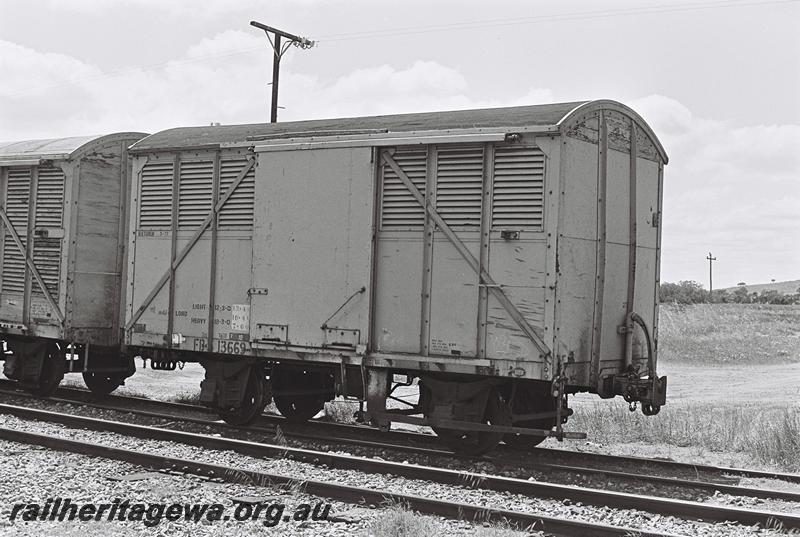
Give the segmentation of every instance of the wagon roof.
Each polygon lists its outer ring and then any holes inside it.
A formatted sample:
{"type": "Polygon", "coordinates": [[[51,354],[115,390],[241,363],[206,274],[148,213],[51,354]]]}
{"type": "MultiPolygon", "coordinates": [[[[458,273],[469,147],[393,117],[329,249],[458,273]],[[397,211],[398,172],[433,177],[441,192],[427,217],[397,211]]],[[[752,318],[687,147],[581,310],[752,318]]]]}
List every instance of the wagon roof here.
{"type": "Polygon", "coordinates": [[[175,128],[156,133],[140,141],[131,148],[135,151],[143,151],[170,148],[200,147],[206,145],[231,144],[272,137],[283,137],[290,135],[299,137],[329,133],[345,134],[351,132],[356,133],[371,130],[385,130],[390,132],[430,131],[454,129],[470,129],[500,127],[545,126],[555,125],[571,111],[586,102],[561,103],[504,108],[421,113],[269,123],[175,128]]]}
{"type": "Polygon", "coordinates": [[[127,132],[108,135],[97,135],[7,142],[0,142],[0,162],[5,165],[12,164],[14,160],[70,158],[83,149],[87,149],[95,144],[108,141],[141,139],[146,133],[127,132]]]}
{"type": "Polygon", "coordinates": [[[612,109],[632,117],[648,134],[658,149],[663,161],[667,162],[666,153],[650,128],[638,114],[623,104],[610,100],[595,100],[500,108],[422,113],[271,123],[174,128],[159,132],[142,139],[131,147],[132,152],[212,148],[229,145],[237,145],[276,138],[362,134],[370,132],[422,132],[456,130],[493,129],[533,127],[550,127],[556,130],[562,128],[573,120],[599,109],[612,109]]]}

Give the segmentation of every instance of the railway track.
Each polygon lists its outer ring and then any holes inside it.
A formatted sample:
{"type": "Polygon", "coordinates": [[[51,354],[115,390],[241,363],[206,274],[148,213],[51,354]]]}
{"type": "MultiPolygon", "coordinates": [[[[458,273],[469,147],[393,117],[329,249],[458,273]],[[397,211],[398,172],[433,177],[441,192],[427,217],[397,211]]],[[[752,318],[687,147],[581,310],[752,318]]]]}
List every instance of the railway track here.
{"type": "MultiPolygon", "coordinates": [[[[634,509],[662,515],[711,522],[735,522],[739,524],[800,529],[800,516],[794,514],[712,505],[694,502],[549,483],[401,463],[242,440],[125,423],[8,405],[0,405],[0,411],[27,420],[35,420],[91,430],[108,432],[145,439],[176,442],[209,449],[233,451],[250,456],[273,458],[286,458],[339,470],[353,470],[372,474],[379,473],[461,487],[510,493],[533,498],[568,499],[575,502],[618,509],[634,509]]],[[[514,523],[523,527],[531,523],[529,519],[515,518],[514,523]]],[[[36,439],[40,444],[52,447],[56,445],[54,440],[36,439]]],[[[3,432],[0,436],[10,441],[15,433],[3,432]]],[[[472,506],[467,506],[465,512],[471,512],[472,506]]],[[[414,505],[417,500],[412,499],[408,505],[414,505]]],[[[381,494],[373,490],[370,494],[381,494]]]]}
{"type": "Polygon", "coordinates": [[[180,473],[213,477],[226,481],[240,484],[244,482],[259,486],[302,486],[305,492],[312,495],[354,504],[367,503],[380,504],[391,502],[405,505],[417,512],[457,519],[472,520],[478,522],[504,522],[522,528],[566,536],[596,535],[602,537],[617,537],[635,534],[656,537],[671,537],[672,533],[640,532],[631,528],[599,524],[492,508],[456,502],[450,502],[404,494],[398,494],[313,480],[299,480],[283,475],[208,463],[200,461],[175,458],[133,450],[117,448],[46,435],[37,434],[0,427],[0,438],[9,441],[37,445],[52,449],[122,461],[150,468],[168,471],[180,469],[180,473]]]}
{"type": "MultiPolygon", "coordinates": [[[[107,446],[93,442],[86,442],[54,436],[27,432],[0,426],[0,439],[39,446],[57,450],[121,461],[157,470],[208,477],[239,484],[244,483],[259,486],[270,486],[299,487],[307,494],[354,504],[368,503],[378,505],[389,503],[402,504],[413,510],[421,513],[477,522],[502,522],[519,528],[568,537],[590,535],[613,537],[636,535],[659,537],[673,537],[668,533],[642,531],[630,528],[486,507],[467,503],[446,501],[406,494],[400,494],[315,480],[301,480],[285,475],[223,465],[107,446]]],[[[86,425],[86,420],[73,423],[82,427],[86,425]]],[[[168,431],[159,430],[155,436],[161,436],[168,431]]]]}
{"type": "MultiPolygon", "coordinates": [[[[217,416],[206,407],[125,396],[110,396],[99,399],[89,392],[70,388],[61,388],[51,401],[70,403],[78,402],[100,409],[133,413],[159,419],[177,419],[192,423],[223,429],[260,433],[267,437],[273,437],[278,424],[287,437],[308,441],[350,445],[436,457],[447,457],[476,462],[488,462],[496,465],[597,476],[702,491],[758,498],[769,498],[790,501],[800,501],[800,493],[739,486],[731,482],[744,477],[774,479],[800,484],[800,475],[756,470],[693,464],[657,459],[587,453],[537,447],[525,453],[502,446],[497,455],[478,457],[461,456],[441,447],[433,435],[398,431],[382,433],[368,427],[320,421],[307,424],[289,424],[281,416],[263,415],[255,426],[244,428],[225,424],[214,418],[197,416],[217,416]],[[660,470],[670,475],[653,475],[652,470],[660,470]],[[194,417],[185,415],[193,412],[194,417]]],[[[29,397],[27,393],[16,390],[11,382],[0,382],[0,393],[29,397]]]]}

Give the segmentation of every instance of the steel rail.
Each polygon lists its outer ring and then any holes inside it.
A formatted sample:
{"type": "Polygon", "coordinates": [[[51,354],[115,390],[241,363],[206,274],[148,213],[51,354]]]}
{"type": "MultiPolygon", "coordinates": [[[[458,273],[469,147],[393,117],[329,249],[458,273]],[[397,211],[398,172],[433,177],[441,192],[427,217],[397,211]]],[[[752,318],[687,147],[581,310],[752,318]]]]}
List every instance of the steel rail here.
{"type": "MultiPolygon", "coordinates": [[[[647,482],[684,489],[696,489],[712,493],[719,492],[731,495],[788,501],[800,502],[800,492],[747,487],[722,483],[661,476],[588,467],[526,460],[514,458],[460,456],[448,450],[421,447],[407,444],[394,444],[347,437],[321,437],[317,434],[308,434],[283,428],[282,433],[287,437],[314,441],[357,445],[362,447],[409,452],[418,455],[442,457],[456,457],[462,460],[478,462],[487,462],[500,466],[514,466],[527,469],[549,470],[582,475],[589,474],[605,476],[630,481],[647,482]]],[[[274,436],[276,429],[232,425],[220,421],[169,413],[151,411],[92,402],[83,404],[88,407],[119,412],[134,413],[141,416],[167,420],[178,420],[189,423],[243,432],[261,433],[274,436]]],[[[68,399],[48,398],[54,402],[75,403],[68,399]]],[[[182,409],[196,410],[190,405],[178,404],[182,409]]]]}
{"type": "Polygon", "coordinates": [[[302,480],[283,475],[190,460],[84,442],[48,435],[33,433],[0,427],[0,439],[46,447],[51,449],[121,461],[145,467],[211,477],[238,484],[248,484],[256,486],[299,486],[304,493],[354,504],[369,503],[378,505],[389,503],[401,504],[417,512],[455,519],[479,522],[504,522],[520,528],[571,537],[589,535],[604,537],[616,537],[634,535],[649,537],[673,537],[668,534],[615,526],[486,507],[466,503],[450,502],[406,494],[400,494],[313,480],[302,480]]]}
{"type": "Polygon", "coordinates": [[[541,498],[568,499],[594,505],[623,509],[637,509],[664,515],[721,522],[732,521],[747,525],[757,524],[763,527],[779,526],[790,529],[800,529],[800,515],[785,513],[710,505],[688,501],[614,492],[610,491],[511,478],[387,461],[249,441],[171,430],[34,409],[10,405],[0,404],[0,411],[17,417],[57,423],[99,431],[107,431],[141,438],[178,442],[209,449],[228,450],[253,456],[287,458],[333,468],[388,474],[449,485],[511,493],[541,498]]]}
{"type": "Polygon", "coordinates": [[[564,455],[570,457],[581,457],[593,459],[605,463],[612,462],[624,464],[646,465],[652,467],[658,467],[669,470],[681,469],[695,473],[702,472],[743,477],[781,480],[793,483],[800,483],[800,474],[795,474],[739,468],[716,466],[703,464],[689,463],[660,459],[630,456],[571,451],[557,449],[536,447],[534,451],[543,456],[555,456],[564,455]]]}
{"type": "MultiPolygon", "coordinates": [[[[574,472],[579,470],[589,473],[613,475],[615,471],[606,469],[547,462],[533,462],[531,456],[538,458],[565,458],[589,460],[602,464],[614,463],[658,468],[669,471],[681,471],[697,475],[701,472],[712,474],[781,480],[792,483],[800,483],[800,474],[794,474],[748,469],[725,467],[631,456],[605,454],[537,447],[526,453],[498,446],[503,455],[496,457],[458,457],[500,464],[548,468],[574,472]],[[525,460],[519,457],[525,455],[525,460]]],[[[307,424],[291,424],[282,417],[264,414],[258,420],[263,425],[282,425],[285,434],[300,438],[403,450],[435,456],[455,456],[452,451],[414,445],[386,444],[387,438],[427,444],[435,443],[437,437],[431,434],[402,431],[379,432],[366,426],[312,420],[307,424]],[[318,434],[306,434],[291,430],[298,427],[306,427],[364,435],[374,435],[374,442],[362,438],[330,437],[321,438],[318,434]]],[[[107,403],[116,400],[126,403],[132,402],[157,408],[181,410],[217,415],[205,406],[155,400],[132,396],[114,395],[99,397],[88,391],[61,386],[56,392],[65,398],[48,398],[54,401],[81,402],[94,407],[145,414],[146,411],[137,410],[129,406],[122,409],[113,407],[107,403]]],[[[738,495],[796,500],[782,491],[739,487],[738,495]],[[773,494],[762,496],[757,492],[763,490],[773,494]],[[747,490],[755,492],[747,495],[747,490]]],[[[0,379],[0,390],[13,395],[32,398],[38,398],[19,389],[14,382],[0,379]]],[[[156,412],[149,412],[153,416],[209,424],[204,421],[177,415],[160,415],[156,412]]],[[[636,472],[617,472],[621,478],[628,474],[631,478],[650,477],[657,479],[670,479],[636,472]]],[[[225,424],[216,421],[217,425],[224,425],[238,430],[266,431],[258,427],[250,426],[242,427],[225,424]]],[[[681,483],[697,483],[696,488],[703,488],[705,481],[680,479],[681,483]]],[[[716,482],[717,490],[726,484],[716,482]]]]}

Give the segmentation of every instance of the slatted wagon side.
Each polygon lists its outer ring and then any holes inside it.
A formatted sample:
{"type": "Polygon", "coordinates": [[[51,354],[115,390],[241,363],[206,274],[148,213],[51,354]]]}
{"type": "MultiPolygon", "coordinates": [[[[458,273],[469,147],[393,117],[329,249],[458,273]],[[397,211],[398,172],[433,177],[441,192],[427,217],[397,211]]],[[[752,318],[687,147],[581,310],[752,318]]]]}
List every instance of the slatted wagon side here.
{"type": "Polygon", "coordinates": [[[0,331],[8,349],[4,368],[6,375],[41,393],[52,390],[66,371],[82,371],[91,383],[103,391],[129,374],[130,361],[120,358],[123,279],[130,165],[126,148],[145,135],[141,133],[118,133],[113,135],[26,141],[0,144],[0,309],[0,331]]]}
{"type": "Polygon", "coordinates": [[[621,395],[654,413],[664,401],[665,380],[656,376],[657,296],[662,178],[666,155],[650,128],[634,111],[612,100],[508,108],[286,123],[170,129],[135,144],[139,196],[131,222],[132,236],[126,343],[161,364],[196,359],[207,368],[201,397],[233,422],[249,422],[271,395],[284,416],[300,420],[313,416],[335,393],[367,400],[366,419],[383,426],[395,421],[433,425],[456,445],[473,444],[477,452],[506,436],[564,434],[560,426],[569,414],[565,395],[585,390],[606,397],[621,395]],[[251,226],[238,235],[224,236],[218,223],[241,184],[221,188],[218,167],[234,151],[254,167],[251,226]],[[420,383],[420,402],[398,413],[385,405],[397,385],[396,374],[420,383]],[[158,199],[146,196],[149,165],[164,164],[158,199]],[[200,187],[185,169],[198,159],[211,163],[200,187]],[[180,228],[189,203],[204,200],[189,230],[180,228]],[[152,211],[161,211],[161,230],[145,229],[152,211]]]}

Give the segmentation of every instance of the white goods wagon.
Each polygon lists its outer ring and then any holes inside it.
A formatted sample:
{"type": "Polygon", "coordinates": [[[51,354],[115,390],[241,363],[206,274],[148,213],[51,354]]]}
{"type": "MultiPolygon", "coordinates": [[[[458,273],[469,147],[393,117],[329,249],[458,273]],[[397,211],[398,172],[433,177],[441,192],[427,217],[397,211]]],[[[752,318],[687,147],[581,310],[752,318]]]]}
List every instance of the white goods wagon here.
{"type": "Polygon", "coordinates": [[[146,135],[142,133],[117,133],[107,135],[0,143],[0,335],[6,347],[4,374],[32,391],[45,394],[55,389],[66,371],[82,372],[89,386],[102,392],[112,390],[133,372],[131,359],[121,355],[124,266],[130,173],[127,147],[146,135]]]}
{"type": "Polygon", "coordinates": [[[207,370],[201,396],[231,422],[249,422],[272,397],[283,415],[299,421],[313,416],[334,395],[354,396],[368,403],[363,418],[385,428],[393,421],[432,425],[446,440],[468,451],[484,451],[502,439],[532,444],[549,435],[564,437],[568,393],[587,391],[606,397],[621,396],[653,415],[665,401],[666,379],[656,375],[662,175],[668,157],[648,125],[630,108],[609,100],[494,109],[265,124],[170,129],[143,139],[130,148],[135,162],[124,342],[165,368],[178,361],[200,361],[207,370]],[[419,380],[420,401],[402,409],[387,409],[386,401],[398,385],[419,380]]]}

